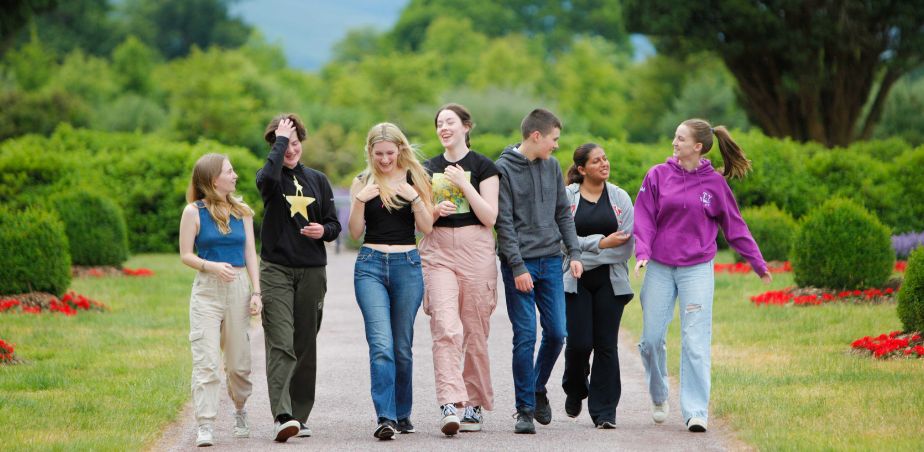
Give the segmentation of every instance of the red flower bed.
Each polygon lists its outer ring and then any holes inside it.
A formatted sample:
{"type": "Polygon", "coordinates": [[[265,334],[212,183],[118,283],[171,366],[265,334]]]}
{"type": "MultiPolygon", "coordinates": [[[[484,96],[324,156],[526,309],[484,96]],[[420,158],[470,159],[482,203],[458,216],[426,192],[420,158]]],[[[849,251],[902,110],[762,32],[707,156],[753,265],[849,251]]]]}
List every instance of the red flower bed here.
{"type": "Polygon", "coordinates": [[[67,316],[72,316],[81,311],[108,311],[108,307],[99,301],[93,300],[74,292],[69,292],[60,299],[48,294],[25,294],[19,297],[13,297],[5,299],[0,299],[0,313],[17,312],[32,314],[39,314],[44,311],[61,313],[67,316]]]}
{"type": "Polygon", "coordinates": [[[924,338],[917,332],[903,334],[899,331],[894,331],[887,334],[882,334],[875,337],[866,336],[852,342],[852,348],[859,352],[870,355],[878,359],[899,358],[903,357],[910,358],[920,358],[924,357],[924,338]]]}
{"type": "Polygon", "coordinates": [[[144,268],[133,269],[127,268],[123,268],[122,271],[124,275],[131,276],[151,276],[154,274],[152,270],[144,268]]]}
{"type": "Polygon", "coordinates": [[[775,305],[782,306],[792,304],[798,306],[804,306],[819,305],[834,302],[875,303],[892,302],[897,291],[890,287],[883,289],[870,288],[865,290],[843,291],[835,293],[813,288],[790,288],[774,291],[769,291],[750,297],[751,302],[758,306],[763,305],[775,305]]]}
{"type": "Polygon", "coordinates": [[[896,261],[894,268],[895,271],[900,272],[904,272],[906,271],[907,263],[906,261],[896,261]]]}
{"type": "Polygon", "coordinates": [[[14,352],[15,351],[13,345],[1,339],[0,340],[0,365],[5,364],[10,364],[15,363],[17,359],[14,352]]]}
{"type": "MultiPolygon", "coordinates": [[[[714,270],[716,273],[720,273],[724,272],[732,274],[745,274],[753,271],[751,266],[748,263],[741,262],[737,263],[731,263],[727,264],[723,263],[714,263],[714,270]]],[[[776,273],[791,272],[792,268],[789,260],[781,263],[768,263],[768,271],[771,273],[776,273]]]]}

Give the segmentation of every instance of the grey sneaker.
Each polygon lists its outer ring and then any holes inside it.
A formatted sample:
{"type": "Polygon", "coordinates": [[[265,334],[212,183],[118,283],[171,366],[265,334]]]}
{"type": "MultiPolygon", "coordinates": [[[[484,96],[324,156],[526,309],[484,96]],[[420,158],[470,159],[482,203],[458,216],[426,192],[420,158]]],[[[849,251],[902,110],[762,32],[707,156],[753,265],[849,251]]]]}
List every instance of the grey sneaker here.
{"type": "Polygon", "coordinates": [[[196,447],[203,447],[212,446],[214,443],[213,428],[211,424],[203,424],[198,427],[196,443],[196,447]]]}
{"type": "Polygon", "coordinates": [[[304,423],[300,423],[300,428],[298,434],[295,436],[301,438],[307,437],[311,437],[312,433],[311,429],[307,427],[304,423]]]}
{"type": "Polygon", "coordinates": [[[543,425],[548,425],[552,419],[552,413],[549,401],[545,392],[536,392],[535,397],[536,403],[534,416],[536,421],[543,425]]]}
{"type": "Polygon", "coordinates": [[[474,432],[481,431],[483,419],[482,414],[482,408],[479,406],[474,407],[470,406],[466,406],[460,428],[460,432],[474,432]]]}
{"type": "Polygon", "coordinates": [[[460,421],[454,404],[450,403],[451,404],[446,404],[441,407],[442,413],[441,428],[441,432],[448,436],[456,435],[460,428],[460,421]]]}
{"type": "Polygon", "coordinates": [[[515,427],[515,433],[520,434],[535,434],[535,427],[533,421],[533,411],[529,409],[518,410],[514,416],[517,420],[515,427]]]}
{"type": "Polygon", "coordinates": [[[246,410],[242,409],[234,411],[233,416],[234,418],[233,435],[236,438],[250,438],[250,430],[247,418],[247,414],[246,410]]]}
{"type": "Polygon", "coordinates": [[[659,424],[664,422],[667,418],[669,411],[669,404],[667,400],[660,404],[652,404],[652,417],[654,422],[659,424]]]}

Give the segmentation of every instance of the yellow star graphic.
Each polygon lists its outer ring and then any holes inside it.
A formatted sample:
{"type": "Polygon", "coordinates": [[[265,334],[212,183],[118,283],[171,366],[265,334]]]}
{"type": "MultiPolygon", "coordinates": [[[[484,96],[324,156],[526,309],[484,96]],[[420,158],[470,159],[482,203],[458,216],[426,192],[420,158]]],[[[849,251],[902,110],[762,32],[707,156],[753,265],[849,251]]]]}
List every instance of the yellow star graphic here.
{"type": "Polygon", "coordinates": [[[290,205],[290,213],[293,218],[297,213],[302,215],[305,219],[310,221],[308,217],[307,208],[310,204],[314,202],[316,198],[294,195],[284,196],[290,205]]]}

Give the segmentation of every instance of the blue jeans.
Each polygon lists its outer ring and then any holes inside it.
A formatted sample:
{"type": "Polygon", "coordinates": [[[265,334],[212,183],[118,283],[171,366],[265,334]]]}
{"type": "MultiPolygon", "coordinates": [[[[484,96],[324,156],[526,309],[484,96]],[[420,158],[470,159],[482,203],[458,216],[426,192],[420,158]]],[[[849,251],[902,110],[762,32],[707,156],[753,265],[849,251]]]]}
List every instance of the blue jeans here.
{"type": "Polygon", "coordinates": [[[681,328],[680,392],[681,413],[685,422],[692,417],[708,418],[708,407],[710,392],[712,313],[714,289],[714,272],[713,261],[691,266],[679,267],[668,266],[649,260],[640,297],[643,314],[643,331],[639,347],[649,386],[650,395],[653,403],[660,404],[667,400],[669,391],[666,364],[666,336],[668,327],[673,317],[675,302],[679,295],[681,328]]]}
{"type": "Polygon", "coordinates": [[[364,319],[366,339],[369,346],[372,400],[378,417],[394,420],[410,417],[412,405],[412,347],[414,322],[423,297],[423,282],[420,257],[417,250],[398,253],[385,253],[361,247],[354,269],[354,285],[355,295],[364,319]]]}
{"type": "Polygon", "coordinates": [[[517,409],[535,409],[535,392],[546,392],[546,384],[561,351],[567,334],[564,290],[562,276],[562,256],[550,256],[523,260],[533,280],[534,290],[528,293],[521,292],[516,289],[511,268],[505,264],[501,265],[508,314],[513,328],[513,352],[512,365],[517,409]],[[536,311],[537,307],[542,331],[542,338],[538,354],[534,357],[536,337],[536,311]]]}

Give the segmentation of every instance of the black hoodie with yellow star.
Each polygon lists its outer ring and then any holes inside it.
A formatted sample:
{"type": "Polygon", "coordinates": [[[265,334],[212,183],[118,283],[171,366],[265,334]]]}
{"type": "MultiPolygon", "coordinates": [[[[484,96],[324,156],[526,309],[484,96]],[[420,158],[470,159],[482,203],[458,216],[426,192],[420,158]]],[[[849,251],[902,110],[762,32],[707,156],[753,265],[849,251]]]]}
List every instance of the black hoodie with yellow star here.
{"type": "Polygon", "coordinates": [[[337,217],[331,185],[324,174],[299,163],[292,169],[283,164],[289,138],[279,136],[269,152],[265,165],[256,174],[256,183],[264,203],[264,213],[261,234],[261,258],[267,262],[297,268],[325,266],[327,262],[324,242],[336,239],[342,228],[337,217]],[[307,226],[309,222],[323,224],[324,232],[320,239],[313,239],[300,234],[301,227],[307,226]],[[309,218],[303,217],[306,211],[309,218]],[[302,208],[307,202],[307,209],[302,208]]]}

